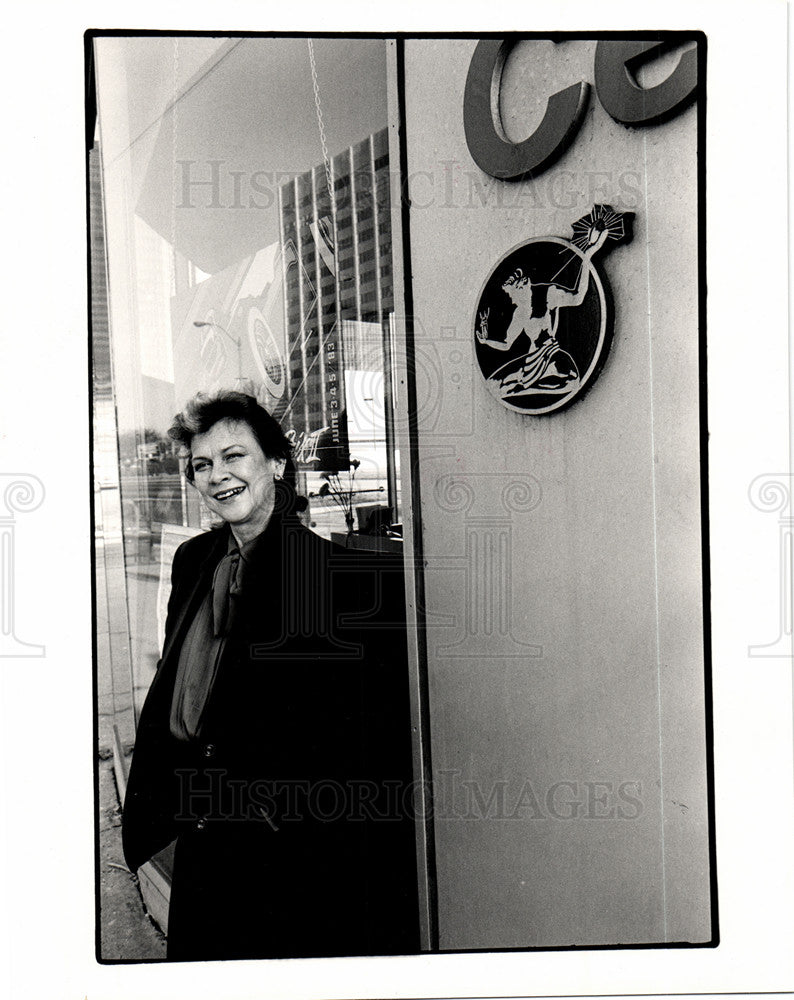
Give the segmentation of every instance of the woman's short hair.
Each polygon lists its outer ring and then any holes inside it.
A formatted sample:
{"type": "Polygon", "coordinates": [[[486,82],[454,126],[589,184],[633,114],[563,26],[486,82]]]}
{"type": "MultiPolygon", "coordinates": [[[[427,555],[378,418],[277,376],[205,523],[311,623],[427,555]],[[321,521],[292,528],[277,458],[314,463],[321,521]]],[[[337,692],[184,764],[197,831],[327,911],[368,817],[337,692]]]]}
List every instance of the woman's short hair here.
{"type": "Polygon", "coordinates": [[[246,423],[254,434],[263,452],[268,458],[290,460],[292,455],[292,446],[276,420],[253,396],[231,390],[221,390],[212,394],[198,393],[188,401],[183,410],[176,415],[168,433],[171,438],[183,446],[188,453],[186,476],[191,483],[195,480],[190,452],[193,436],[205,433],[221,420],[232,420],[246,423]]]}

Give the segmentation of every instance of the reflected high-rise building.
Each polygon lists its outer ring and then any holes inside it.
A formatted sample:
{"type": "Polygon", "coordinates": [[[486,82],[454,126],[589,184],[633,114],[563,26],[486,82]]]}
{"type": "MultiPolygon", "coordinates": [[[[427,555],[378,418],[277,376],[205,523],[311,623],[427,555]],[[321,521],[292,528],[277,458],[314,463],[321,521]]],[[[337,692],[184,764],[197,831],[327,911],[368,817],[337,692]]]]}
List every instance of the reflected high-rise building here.
{"type": "Polygon", "coordinates": [[[324,162],[284,184],[279,191],[280,232],[286,268],[285,319],[289,392],[278,416],[287,430],[293,431],[299,460],[318,456],[321,467],[346,462],[348,447],[345,372],[352,370],[384,372],[383,341],[393,307],[388,135],[385,128],[334,157],[331,163],[335,194],[336,231],[324,162]]]}

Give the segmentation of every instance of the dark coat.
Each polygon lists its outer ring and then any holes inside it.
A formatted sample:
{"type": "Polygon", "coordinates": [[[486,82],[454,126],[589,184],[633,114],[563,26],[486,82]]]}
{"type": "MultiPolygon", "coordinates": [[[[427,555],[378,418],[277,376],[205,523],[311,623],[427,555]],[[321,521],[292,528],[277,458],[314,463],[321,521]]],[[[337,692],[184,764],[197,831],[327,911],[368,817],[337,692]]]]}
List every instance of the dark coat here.
{"type": "Polygon", "coordinates": [[[329,544],[291,518],[273,518],[253,550],[199,739],[183,743],[170,736],[169,715],[181,643],[230,540],[228,526],[185,541],[175,553],[163,655],[141,713],[124,806],[123,831],[125,858],[133,871],[176,838],[168,938],[169,959],[196,959],[411,953],[418,950],[410,727],[402,565],[395,557],[360,553],[329,544]]]}

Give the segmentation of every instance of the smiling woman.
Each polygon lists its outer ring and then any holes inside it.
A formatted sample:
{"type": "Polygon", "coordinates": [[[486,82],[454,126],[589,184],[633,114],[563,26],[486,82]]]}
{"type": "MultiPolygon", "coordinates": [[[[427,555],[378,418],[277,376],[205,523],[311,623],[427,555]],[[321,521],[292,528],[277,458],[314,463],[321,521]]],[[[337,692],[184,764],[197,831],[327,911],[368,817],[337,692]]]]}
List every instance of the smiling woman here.
{"type": "Polygon", "coordinates": [[[403,804],[410,789],[411,754],[404,669],[405,624],[401,572],[387,557],[367,560],[323,540],[300,524],[289,443],[275,420],[252,397],[227,390],[212,397],[198,395],[176,418],[170,434],[188,450],[187,477],[223,526],[185,541],[175,553],[163,655],[142,711],[123,815],[124,856],[133,871],[176,838],[168,933],[168,958],[179,960],[414,952],[418,948],[412,819],[403,804]]]}
{"type": "Polygon", "coordinates": [[[289,443],[275,420],[250,397],[228,393],[211,400],[199,396],[193,401],[186,414],[179,413],[170,431],[171,437],[189,448],[190,456],[186,472],[209,510],[231,525],[235,539],[241,544],[251,540],[264,530],[273,511],[275,496],[275,483],[282,479],[290,452],[289,443]],[[220,410],[237,415],[218,418],[220,410]],[[258,424],[260,439],[252,428],[258,424]]]}

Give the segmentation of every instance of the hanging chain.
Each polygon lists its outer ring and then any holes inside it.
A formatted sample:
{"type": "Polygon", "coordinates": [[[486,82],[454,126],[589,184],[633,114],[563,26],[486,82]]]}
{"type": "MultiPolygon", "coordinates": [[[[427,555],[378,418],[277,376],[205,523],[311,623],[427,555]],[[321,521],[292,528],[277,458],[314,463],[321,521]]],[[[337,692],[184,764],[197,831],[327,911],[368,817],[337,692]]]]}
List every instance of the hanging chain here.
{"type": "Polygon", "coordinates": [[[335,223],[336,215],[336,207],[332,171],[332,166],[328,151],[323,118],[316,66],[313,42],[312,38],[307,38],[311,68],[312,80],[318,123],[321,144],[332,215],[332,219],[335,223]]]}

